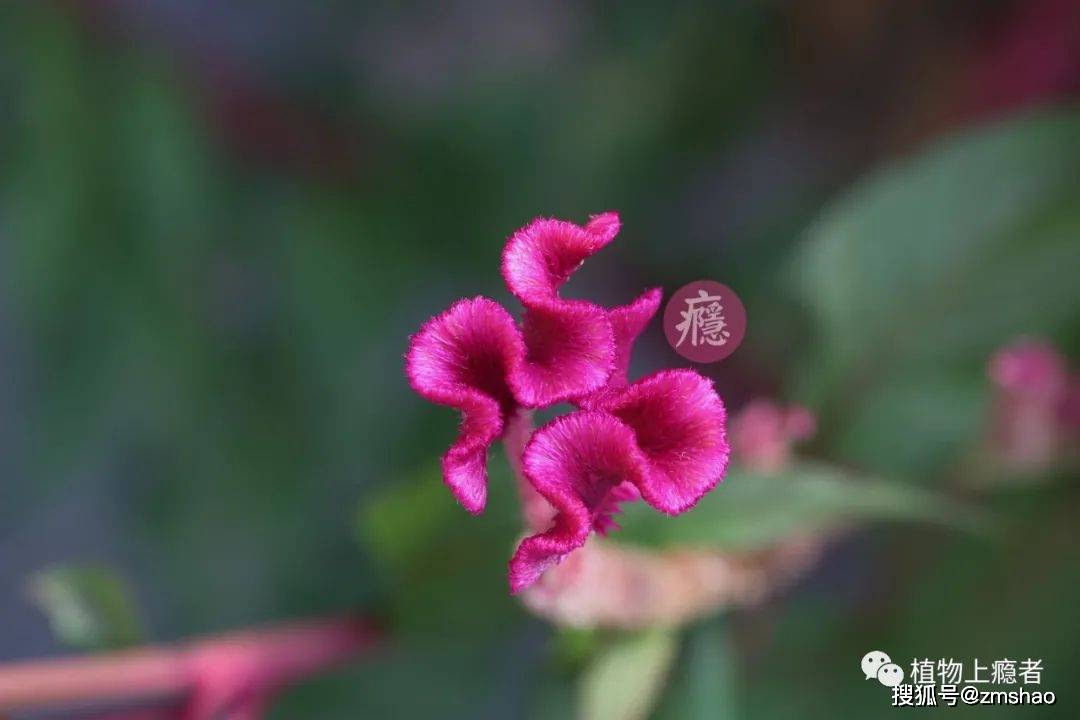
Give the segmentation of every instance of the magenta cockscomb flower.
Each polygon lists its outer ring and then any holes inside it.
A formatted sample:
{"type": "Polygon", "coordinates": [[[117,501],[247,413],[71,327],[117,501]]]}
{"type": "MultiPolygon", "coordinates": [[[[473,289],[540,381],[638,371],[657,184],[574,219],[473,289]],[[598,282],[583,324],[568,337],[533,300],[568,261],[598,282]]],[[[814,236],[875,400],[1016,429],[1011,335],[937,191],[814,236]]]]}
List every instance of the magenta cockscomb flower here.
{"type": "Polygon", "coordinates": [[[526,515],[535,533],[522,542],[510,563],[510,582],[513,593],[530,585],[549,567],[584,544],[590,533],[611,530],[619,504],[639,499],[672,516],[688,509],[721,480],[729,453],[725,432],[725,410],[710,381],[690,370],[669,370],[628,385],[627,371],[633,342],[655,314],[661,301],[661,290],[653,288],[625,306],[608,309],[586,301],[561,298],[558,291],[583,261],[613,240],[621,226],[615,212],[595,216],[583,227],[562,220],[537,219],[511,236],[502,256],[502,274],[509,290],[525,308],[520,326],[497,302],[483,297],[460,301],[428,322],[412,339],[406,358],[406,372],[413,390],[433,402],[459,410],[463,414],[459,437],[443,457],[443,478],[460,503],[472,514],[482,512],[486,498],[488,448],[498,438],[513,434],[511,462],[522,477],[526,515]],[[531,409],[568,401],[580,408],[538,429],[526,443],[531,409]]]}

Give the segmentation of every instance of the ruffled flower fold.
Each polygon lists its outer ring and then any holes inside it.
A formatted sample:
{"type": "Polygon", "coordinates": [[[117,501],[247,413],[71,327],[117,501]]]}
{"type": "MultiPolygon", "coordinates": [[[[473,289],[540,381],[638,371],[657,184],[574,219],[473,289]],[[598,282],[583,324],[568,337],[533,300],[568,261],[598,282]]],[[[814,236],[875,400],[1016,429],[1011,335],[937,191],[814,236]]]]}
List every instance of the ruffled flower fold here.
{"type": "Polygon", "coordinates": [[[676,515],[692,507],[719,482],[728,462],[729,448],[725,431],[726,415],[724,405],[709,380],[691,370],[667,370],[651,375],[607,397],[601,407],[633,428],[638,446],[648,459],[648,471],[638,488],[645,502],[665,514],[676,515]]]}
{"type": "Polygon", "coordinates": [[[660,372],[617,391],[608,392],[595,407],[559,418],[536,432],[524,452],[522,466],[526,478],[557,512],[549,530],[523,539],[510,563],[511,592],[516,593],[533,583],[544,571],[583,545],[592,531],[607,531],[613,524],[611,516],[617,505],[639,493],[646,503],[669,515],[686,511],[718,483],[726,467],[729,451],[724,429],[725,409],[708,380],[688,369],[660,372]]]}
{"type": "Polygon", "coordinates": [[[482,297],[458,301],[442,314],[428,321],[412,339],[406,358],[406,373],[412,389],[431,402],[461,410],[462,420],[458,438],[442,458],[444,480],[463,507],[474,515],[482,511],[486,502],[487,480],[486,462],[489,445],[502,434],[507,418],[516,404],[509,382],[525,353],[522,339],[511,316],[495,301],[482,297]]]}
{"type": "Polygon", "coordinates": [[[605,384],[611,373],[613,350],[612,328],[603,309],[582,301],[559,301],[535,306],[525,309],[523,331],[527,355],[513,379],[516,397],[523,406],[531,408],[544,407],[590,393],[605,384]]]}
{"type": "Polygon", "coordinates": [[[568,553],[584,544],[598,517],[606,513],[610,492],[625,480],[635,484],[644,478],[648,461],[637,447],[632,429],[611,415],[599,412],[581,411],[556,419],[535,433],[523,455],[523,472],[531,484],[558,512],[549,530],[522,540],[510,564],[510,583],[514,593],[532,584],[547,569],[568,553]]]}
{"type": "Polygon", "coordinates": [[[604,386],[612,375],[615,347],[612,323],[605,309],[588,301],[561,299],[559,290],[582,263],[613,240],[621,226],[616,213],[595,215],[585,227],[561,220],[539,218],[513,234],[508,241],[502,257],[502,273],[508,289],[525,307],[523,326],[527,355],[515,382],[519,402],[528,407],[540,407],[584,396],[604,386]]]}
{"type": "Polygon", "coordinates": [[[633,345],[637,338],[656,314],[662,299],[662,289],[654,288],[645,292],[629,304],[611,309],[608,315],[612,326],[614,345],[613,370],[608,382],[608,389],[615,389],[625,386],[628,381],[627,377],[633,345]]]}

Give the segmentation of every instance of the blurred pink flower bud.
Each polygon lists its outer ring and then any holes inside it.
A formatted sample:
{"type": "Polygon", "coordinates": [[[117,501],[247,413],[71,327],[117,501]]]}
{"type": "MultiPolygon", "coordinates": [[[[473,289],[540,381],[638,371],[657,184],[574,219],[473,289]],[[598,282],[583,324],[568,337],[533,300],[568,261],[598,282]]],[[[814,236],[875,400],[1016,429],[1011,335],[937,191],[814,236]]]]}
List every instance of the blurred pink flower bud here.
{"type": "Polygon", "coordinates": [[[789,465],[794,444],[811,438],[816,430],[816,419],[808,409],[800,406],[785,408],[769,400],[760,399],[751,402],[731,419],[731,439],[734,456],[743,466],[753,470],[765,472],[778,472],[789,465]]]}
{"type": "Polygon", "coordinates": [[[1049,344],[1026,339],[1017,341],[996,352],[988,362],[988,374],[996,389],[991,440],[993,452],[1010,470],[1028,472],[1046,469],[1060,456],[1069,427],[1069,418],[1075,411],[1075,381],[1070,382],[1065,359],[1049,344]]]}

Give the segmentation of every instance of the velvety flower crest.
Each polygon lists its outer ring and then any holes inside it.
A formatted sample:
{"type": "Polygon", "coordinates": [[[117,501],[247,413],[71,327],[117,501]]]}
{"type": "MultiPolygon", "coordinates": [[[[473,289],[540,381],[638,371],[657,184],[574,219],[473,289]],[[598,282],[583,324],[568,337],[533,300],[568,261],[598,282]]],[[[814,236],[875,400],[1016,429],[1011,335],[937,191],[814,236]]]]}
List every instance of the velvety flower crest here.
{"type": "Polygon", "coordinates": [[[522,455],[525,477],[558,512],[550,529],[524,539],[510,562],[511,591],[518,592],[533,583],[548,568],[585,543],[592,530],[606,532],[611,526],[612,505],[639,496],[658,511],[674,516],[690,508],[718,483],[727,465],[729,450],[725,435],[725,408],[708,380],[689,370],[666,370],[607,394],[590,408],[558,418],[536,432],[522,455]]]}
{"type": "Polygon", "coordinates": [[[537,219],[509,237],[502,256],[502,274],[508,289],[524,308],[520,324],[494,300],[483,297],[462,300],[429,321],[412,337],[406,357],[406,373],[413,390],[432,402],[461,411],[460,434],[442,458],[444,481],[468,512],[481,513],[486,501],[488,448],[515,422],[519,428],[529,409],[570,401],[581,408],[538,429],[525,445],[518,464],[524,479],[551,507],[550,525],[522,541],[510,564],[511,590],[518,592],[583,543],[593,531],[604,533],[616,527],[613,517],[622,503],[641,499],[663,513],[677,514],[690,508],[722,478],[728,459],[724,405],[707,379],[690,370],[669,370],[628,384],[627,372],[633,342],[660,308],[661,290],[648,290],[629,304],[609,309],[583,300],[561,298],[559,291],[578,266],[614,239],[621,225],[616,213],[603,213],[582,226],[556,219],[537,219]]]}

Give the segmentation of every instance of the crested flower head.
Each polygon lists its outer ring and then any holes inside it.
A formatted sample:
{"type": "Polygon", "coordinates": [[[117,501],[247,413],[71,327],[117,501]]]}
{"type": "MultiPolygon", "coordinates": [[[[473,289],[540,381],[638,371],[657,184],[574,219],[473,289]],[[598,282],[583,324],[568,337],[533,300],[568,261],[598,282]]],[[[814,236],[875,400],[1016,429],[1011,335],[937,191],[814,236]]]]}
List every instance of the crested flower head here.
{"type": "Polygon", "coordinates": [[[614,239],[621,225],[616,213],[603,213],[582,226],[561,220],[537,219],[511,236],[502,255],[502,274],[509,290],[524,308],[520,324],[495,301],[482,297],[462,300],[428,322],[412,339],[406,358],[406,373],[414,391],[432,402],[461,411],[460,435],[443,457],[443,479],[460,503],[471,513],[482,512],[486,499],[488,447],[514,427],[513,450],[524,447],[513,463],[520,471],[525,488],[526,511],[536,532],[522,542],[510,563],[510,586],[514,593],[533,583],[547,569],[581,546],[593,531],[605,533],[617,527],[613,518],[621,503],[642,500],[661,512],[674,515],[688,510],[721,480],[728,458],[724,407],[710,381],[690,370],[668,370],[628,384],[627,372],[633,343],[660,306],[661,290],[650,289],[628,304],[610,309],[582,300],[562,299],[559,289],[583,262],[614,239]],[[518,438],[527,410],[569,401],[580,408],[538,429],[526,443],[518,438]],[[550,512],[537,511],[536,503],[548,503],[550,512]]]}

